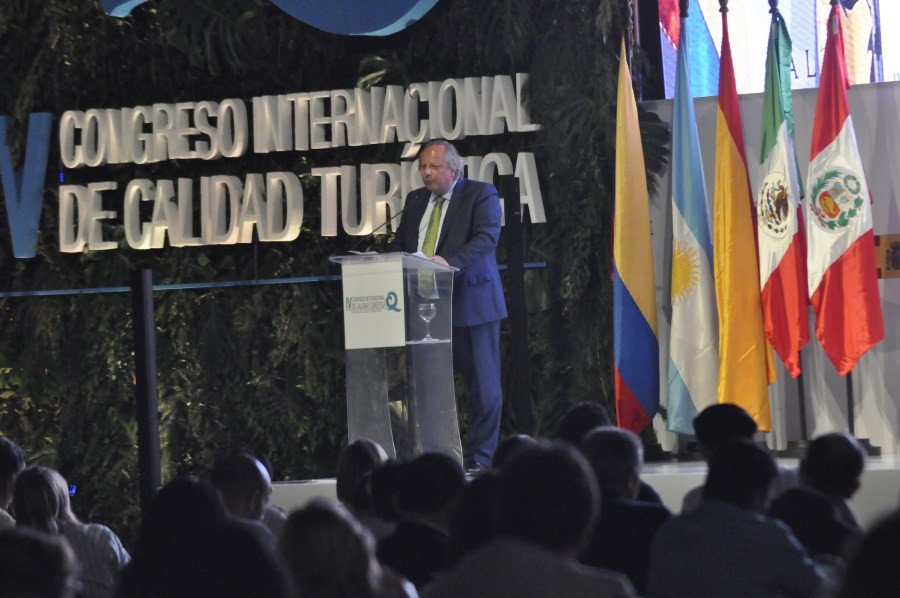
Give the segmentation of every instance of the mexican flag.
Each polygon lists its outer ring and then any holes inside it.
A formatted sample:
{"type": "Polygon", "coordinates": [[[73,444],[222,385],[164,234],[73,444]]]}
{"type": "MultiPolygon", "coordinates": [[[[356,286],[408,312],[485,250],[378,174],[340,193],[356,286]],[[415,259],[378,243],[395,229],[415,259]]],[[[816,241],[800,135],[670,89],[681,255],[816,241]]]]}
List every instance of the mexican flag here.
{"type": "Polygon", "coordinates": [[[756,199],[759,259],[759,275],[765,336],[781,358],[791,376],[796,378],[801,372],[800,351],[809,339],[808,302],[805,238],[802,215],[800,211],[801,188],[793,142],[794,127],[790,81],[791,41],[783,18],[777,10],[772,13],[766,65],[762,128],[761,178],[756,199]]]}

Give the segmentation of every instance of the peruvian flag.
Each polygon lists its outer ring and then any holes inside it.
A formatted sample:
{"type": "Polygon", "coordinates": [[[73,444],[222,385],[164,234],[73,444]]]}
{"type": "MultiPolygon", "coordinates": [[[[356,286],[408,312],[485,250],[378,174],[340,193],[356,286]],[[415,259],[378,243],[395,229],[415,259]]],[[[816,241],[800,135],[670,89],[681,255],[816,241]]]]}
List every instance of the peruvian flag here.
{"type": "Polygon", "coordinates": [[[808,249],[808,284],[816,319],[815,334],[840,375],[845,375],[853,369],[861,355],[884,338],[884,324],[875,267],[871,198],[861,163],[849,108],[847,90],[849,86],[838,5],[833,4],[827,28],[827,39],[812,136],[807,195],[805,202],[808,249]]]}
{"type": "Polygon", "coordinates": [[[757,220],[761,295],[765,335],[782,360],[791,376],[796,378],[801,372],[800,350],[809,340],[808,298],[804,228],[800,206],[801,194],[799,176],[793,142],[793,118],[791,88],[791,41],[783,17],[775,8],[772,15],[766,65],[765,88],[763,106],[761,168],[762,175],[757,196],[757,220]]]}

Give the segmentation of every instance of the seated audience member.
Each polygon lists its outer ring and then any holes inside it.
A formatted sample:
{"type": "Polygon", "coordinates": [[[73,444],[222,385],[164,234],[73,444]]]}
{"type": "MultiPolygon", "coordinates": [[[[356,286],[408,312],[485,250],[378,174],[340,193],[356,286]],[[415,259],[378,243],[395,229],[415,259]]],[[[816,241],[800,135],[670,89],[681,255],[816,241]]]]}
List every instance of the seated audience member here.
{"type": "Polygon", "coordinates": [[[67,542],[58,535],[51,535],[27,528],[19,527],[0,531],[0,596],[7,598],[75,598],[79,586],[77,578],[77,562],[67,542]]]}
{"type": "Polygon", "coordinates": [[[532,437],[525,434],[519,434],[507,437],[500,441],[495,452],[492,463],[492,469],[496,471],[500,470],[517,454],[523,450],[535,446],[538,442],[532,437]]]}
{"type": "Polygon", "coordinates": [[[221,494],[226,510],[260,540],[268,548],[274,551],[276,540],[271,531],[262,521],[262,517],[272,491],[271,479],[264,465],[256,458],[243,451],[219,457],[216,461],[210,473],[210,482],[221,494]]]}
{"type": "MultiPolygon", "coordinates": [[[[694,431],[702,456],[707,462],[718,447],[725,443],[740,439],[751,442],[758,429],[757,424],[749,414],[742,408],[733,404],[724,403],[711,405],[703,410],[693,421],[694,431]]],[[[681,512],[686,513],[696,508],[700,502],[703,492],[703,486],[698,486],[687,493],[683,500],[681,512]]]]}
{"type": "MultiPolygon", "coordinates": [[[[597,428],[614,427],[606,409],[598,403],[587,401],[583,401],[570,406],[564,413],[559,424],[558,435],[559,439],[570,444],[574,447],[579,448],[586,435],[591,431],[597,428]]],[[[640,480],[637,500],[655,503],[662,505],[662,500],[658,493],[646,482],[640,480]]]]}
{"type": "Polygon", "coordinates": [[[342,450],[338,462],[336,473],[336,491],[338,500],[353,513],[356,518],[373,533],[378,541],[393,532],[394,525],[383,521],[374,514],[371,498],[371,472],[387,463],[387,456],[383,448],[377,443],[368,439],[357,439],[342,450]]]}
{"type": "Polygon", "coordinates": [[[785,522],[811,555],[823,554],[841,556],[846,543],[861,532],[848,501],[860,487],[860,479],[864,469],[864,453],[856,440],[845,433],[828,433],[815,438],[809,445],[806,453],[799,466],[799,487],[786,490],[773,501],[769,509],[769,515],[785,522]]]}
{"type": "Polygon", "coordinates": [[[15,521],[8,511],[12,500],[15,478],[25,467],[24,452],[18,444],[3,435],[0,439],[0,530],[9,529],[15,526],[15,521]]]}
{"type": "Polygon", "coordinates": [[[865,454],[857,440],[848,434],[838,432],[821,435],[811,442],[804,460],[802,472],[808,481],[808,486],[826,496],[837,509],[842,521],[856,530],[862,529],[849,501],[861,486],[861,479],[865,466],[865,454]]]}
{"type": "Polygon", "coordinates": [[[837,598],[895,598],[900,596],[900,525],[900,512],[896,512],[885,519],[877,523],[863,538],[854,551],[850,553],[844,578],[841,589],[837,594],[837,598]]]}
{"type": "MultiPolygon", "coordinates": [[[[466,554],[484,545],[493,538],[491,515],[494,494],[498,474],[492,469],[481,474],[466,485],[454,502],[449,521],[449,555],[450,563],[456,563],[466,554]]],[[[502,441],[494,457],[492,468],[498,467],[498,457],[502,441]]]]}
{"type": "Polygon", "coordinates": [[[229,518],[220,495],[212,486],[193,476],[185,476],[174,480],[162,487],[152,499],[144,517],[131,562],[122,572],[116,594],[117,598],[151,598],[158,595],[157,589],[161,579],[170,579],[175,569],[183,562],[191,559],[191,540],[205,530],[223,523],[229,518]]]}
{"type": "Polygon", "coordinates": [[[348,445],[342,450],[338,461],[336,473],[336,490],[338,500],[346,506],[351,505],[354,493],[366,474],[387,462],[387,456],[383,448],[377,443],[368,439],[358,439],[348,445]]]}
{"type": "Polygon", "coordinates": [[[179,560],[161,580],[155,596],[169,598],[195,598],[199,597],[222,598],[291,598],[293,594],[288,577],[277,558],[275,553],[262,543],[256,534],[239,520],[235,519],[199,530],[189,543],[190,558],[179,560]]]}
{"type": "Polygon", "coordinates": [[[598,512],[598,492],[594,476],[584,458],[568,444],[541,444],[517,454],[497,477],[492,521],[495,538],[483,546],[465,555],[457,565],[436,577],[422,592],[424,597],[438,598],[515,596],[521,598],[563,596],[569,598],[634,596],[633,589],[625,576],[580,564],[575,559],[586,540],[598,512]]]}
{"type": "Polygon", "coordinates": [[[568,443],[577,448],[589,432],[598,427],[612,427],[613,423],[606,409],[599,403],[588,401],[584,401],[572,405],[566,409],[560,420],[558,428],[558,439],[568,443]]]}
{"type": "Polygon", "coordinates": [[[426,453],[403,465],[397,497],[397,506],[400,516],[399,524],[393,533],[378,543],[377,554],[380,562],[398,572],[419,587],[428,582],[434,573],[446,567],[449,561],[448,519],[451,502],[465,484],[464,472],[459,463],[450,456],[437,453],[426,453]]]}
{"type": "Polygon", "coordinates": [[[399,490],[402,466],[397,461],[389,460],[366,474],[365,474],[353,493],[351,512],[362,525],[369,530],[378,543],[396,530],[399,517],[396,506],[396,497],[399,490]]]}
{"type": "Polygon", "coordinates": [[[316,498],[303,508],[291,514],[279,545],[279,554],[292,579],[300,597],[345,598],[404,597],[417,595],[414,586],[388,570],[382,568],[375,557],[373,537],[344,508],[316,498]]]}
{"type": "Polygon", "coordinates": [[[813,597],[822,588],[824,576],[784,524],[761,515],[767,503],[770,485],[778,473],[774,462],[765,450],[747,441],[734,440],[719,447],[711,456],[702,501],[694,511],[671,519],[659,529],[652,545],[647,595],[654,598],[711,597],[727,596],[731,598],[780,596],[813,597]]]}
{"type": "MultiPolygon", "coordinates": [[[[267,503],[263,511],[261,518],[262,523],[267,526],[276,540],[280,537],[283,528],[287,519],[287,514],[284,509],[276,505],[269,504],[267,498],[267,503]]],[[[261,463],[266,470],[269,476],[270,484],[275,481],[274,471],[270,460],[265,452],[255,448],[248,447],[243,450],[261,463]]]]}
{"type": "Polygon", "coordinates": [[[26,469],[17,477],[13,497],[13,508],[18,525],[29,527],[45,533],[63,536],[68,542],[79,564],[81,590],[80,597],[89,598],[111,596],[120,571],[129,562],[129,556],[119,539],[108,527],[97,524],[82,524],[72,512],[69,500],[68,485],[63,477],[54,470],[42,467],[31,467],[26,469]]]}
{"type": "Polygon", "coordinates": [[[645,592],[651,545],[658,528],[672,516],[667,508],[659,504],[636,501],[639,485],[643,454],[642,444],[638,436],[627,430],[608,427],[596,429],[588,434],[582,443],[581,449],[597,478],[601,497],[601,507],[600,516],[587,548],[581,559],[583,563],[617,571],[627,575],[640,595],[645,592]]]}

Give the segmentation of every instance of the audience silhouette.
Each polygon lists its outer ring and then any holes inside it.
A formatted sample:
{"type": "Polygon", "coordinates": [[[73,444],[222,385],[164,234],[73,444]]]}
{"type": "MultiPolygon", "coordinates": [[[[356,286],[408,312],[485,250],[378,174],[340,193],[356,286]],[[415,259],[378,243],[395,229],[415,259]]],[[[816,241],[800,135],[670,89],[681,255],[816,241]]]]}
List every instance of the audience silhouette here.
{"type": "Polygon", "coordinates": [[[65,537],[80,565],[79,570],[80,595],[84,598],[104,598],[112,595],[120,571],[131,559],[116,534],[107,527],[99,524],[82,524],[71,510],[67,483],[59,473],[49,468],[34,466],[26,469],[17,476],[13,495],[13,508],[18,525],[30,527],[40,532],[65,537]]]}
{"type": "Polygon", "coordinates": [[[647,595],[651,597],[746,597],[781,596],[814,597],[823,585],[824,576],[784,524],[760,515],[765,509],[771,484],[777,474],[776,465],[766,451],[746,440],[733,440],[720,445],[711,456],[702,500],[695,510],[673,518],[660,528],[652,545],[647,595]]]}
{"type": "Polygon", "coordinates": [[[447,566],[449,558],[448,520],[451,503],[466,482],[461,464],[450,456],[436,453],[426,453],[403,465],[401,471],[399,490],[395,499],[400,518],[396,531],[378,543],[377,552],[379,560],[420,587],[429,581],[434,573],[447,566]]]}
{"type": "Polygon", "coordinates": [[[464,556],[454,567],[436,577],[435,581],[423,589],[422,596],[436,598],[466,596],[473,598],[501,596],[533,597],[564,596],[575,598],[582,596],[634,596],[633,589],[625,576],[580,564],[574,559],[584,544],[596,518],[599,506],[596,480],[584,458],[568,445],[540,443],[515,455],[498,476],[493,504],[492,521],[495,538],[464,556]]]}
{"type": "Polygon", "coordinates": [[[290,514],[278,550],[301,597],[344,598],[407,597],[417,595],[412,586],[379,564],[374,553],[374,542],[368,531],[360,525],[345,508],[322,500],[314,500],[305,507],[290,514]]]}
{"type": "Polygon", "coordinates": [[[403,464],[387,460],[382,448],[368,440],[355,441],[342,452],[337,477],[339,504],[317,498],[286,518],[278,543],[262,520],[272,488],[272,469],[265,456],[247,449],[218,457],[206,482],[192,476],[177,477],[159,490],[145,512],[132,561],[116,535],[106,526],[82,523],[72,511],[66,480],[55,469],[25,465],[23,450],[8,438],[0,437],[0,597],[86,598],[291,597],[416,598],[418,588],[425,597],[539,596],[758,597],[768,596],[878,598],[900,595],[896,566],[900,563],[900,510],[863,534],[848,501],[859,490],[866,457],[858,442],[846,433],[826,433],[812,440],[799,468],[799,485],[770,500],[779,471],[767,450],[751,442],[757,426],[740,407],[724,404],[708,408],[695,419],[695,430],[708,464],[708,477],[691,509],[674,517],[660,503],[640,501],[643,448],[637,435],[612,426],[599,404],[575,404],[560,423],[560,434],[570,441],[555,443],[522,435],[507,438],[498,448],[493,468],[467,482],[457,459],[429,452],[403,464]],[[369,527],[386,531],[377,545],[369,527]]]}
{"type": "Polygon", "coordinates": [[[596,476],[599,484],[602,504],[600,516],[581,561],[587,564],[618,571],[627,575],[639,594],[645,593],[648,572],[651,544],[659,527],[671,517],[669,510],[661,504],[637,500],[643,456],[641,440],[632,432],[617,428],[607,427],[596,429],[588,434],[582,442],[581,448],[596,476]]]}

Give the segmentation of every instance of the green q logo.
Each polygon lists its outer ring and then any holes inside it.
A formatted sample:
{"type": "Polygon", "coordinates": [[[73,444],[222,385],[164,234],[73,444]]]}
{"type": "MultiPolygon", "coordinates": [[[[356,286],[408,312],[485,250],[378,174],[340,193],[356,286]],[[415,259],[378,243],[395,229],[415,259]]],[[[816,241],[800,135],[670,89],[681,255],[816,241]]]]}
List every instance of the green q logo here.
{"type": "Polygon", "coordinates": [[[397,312],[401,311],[398,305],[398,297],[396,292],[392,291],[388,292],[385,298],[385,304],[388,310],[397,312]]]}

